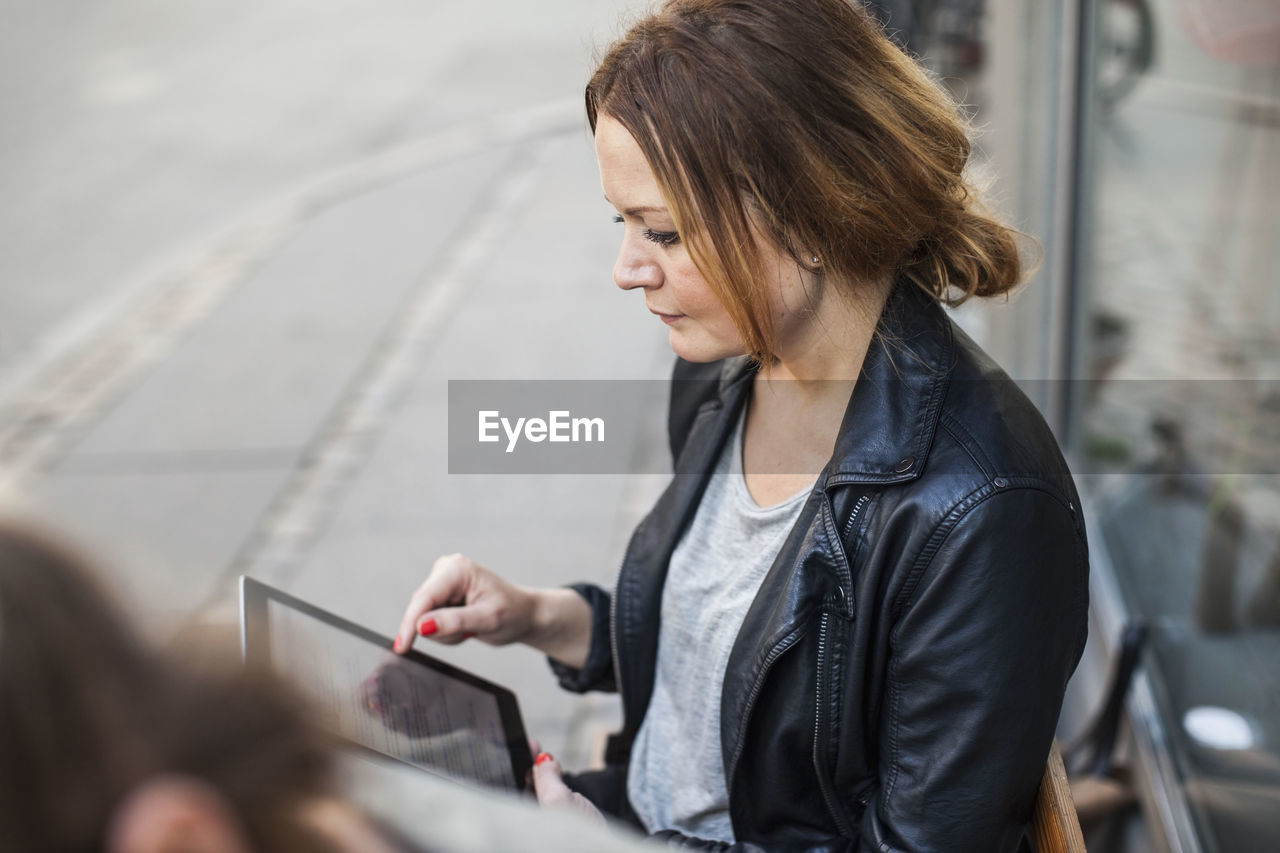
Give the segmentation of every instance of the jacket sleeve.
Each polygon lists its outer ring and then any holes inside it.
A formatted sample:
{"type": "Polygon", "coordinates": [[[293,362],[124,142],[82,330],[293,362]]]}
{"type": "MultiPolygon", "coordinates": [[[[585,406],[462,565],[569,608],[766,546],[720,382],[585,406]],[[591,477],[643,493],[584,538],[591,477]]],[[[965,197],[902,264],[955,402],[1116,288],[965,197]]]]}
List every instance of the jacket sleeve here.
{"type": "Polygon", "coordinates": [[[890,652],[884,703],[878,720],[879,784],[866,805],[859,830],[863,849],[879,851],[1015,851],[1030,817],[1069,676],[1078,662],[1087,629],[1087,548],[1073,508],[1060,495],[1044,488],[1009,484],[974,496],[952,511],[927,542],[893,603],[898,613],[889,637],[890,652]]]}
{"type": "Polygon", "coordinates": [[[551,669],[564,689],[578,693],[593,691],[616,691],[611,644],[610,620],[611,600],[610,593],[593,584],[581,583],[569,586],[587,602],[592,612],[592,628],[590,646],[586,662],[581,669],[574,668],[548,657],[551,669]]]}

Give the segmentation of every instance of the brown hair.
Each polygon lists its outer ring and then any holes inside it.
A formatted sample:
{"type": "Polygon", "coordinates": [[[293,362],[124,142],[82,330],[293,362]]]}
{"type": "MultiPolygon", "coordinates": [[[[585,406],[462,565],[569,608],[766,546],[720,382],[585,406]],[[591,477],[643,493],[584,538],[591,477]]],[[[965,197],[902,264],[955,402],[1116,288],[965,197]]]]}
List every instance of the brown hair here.
{"type": "Polygon", "coordinates": [[[953,100],[911,59],[888,40],[868,12],[848,0],[670,0],[612,45],[586,88],[586,108],[593,132],[601,114],[617,119],[636,139],[657,179],[691,258],[725,305],[752,353],[762,360],[774,351],[770,318],[762,314],[764,278],[753,232],[757,229],[804,268],[832,274],[849,283],[878,282],[895,273],[949,305],[971,297],[1004,294],[1016,286],[1022,274],[1015,231],[982,213],[963,173],[970,151],[965,125],[953,100]]]}
{"type": "Polygon", "coordinates": [[[209,784],[229,801],[255,850],[324,851],[330,847],[292,819],[297,806],[328,789],[329,762],[322,738],[304,717],[294,698],[256,675],[237,670],[197,672],[168,660],[142,643],[94,581],[84,559],[47,535],[0,519],[0,850],[67,852],[102,850],[104,833],[116,807],[138,784],[160,772],[190,775],[209,784]]]}

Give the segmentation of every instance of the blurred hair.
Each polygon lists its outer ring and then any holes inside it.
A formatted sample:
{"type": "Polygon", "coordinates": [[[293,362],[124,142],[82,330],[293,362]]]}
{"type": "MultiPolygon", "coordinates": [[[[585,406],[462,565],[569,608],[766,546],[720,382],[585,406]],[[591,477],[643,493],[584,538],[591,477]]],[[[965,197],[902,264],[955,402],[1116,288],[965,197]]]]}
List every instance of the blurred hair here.
{"type": "Polygon", "coordinates": [[[610,47],[586,88],[586,108],[593,132],[602,114],[618,120],[637,141],[657,179],[691,258],[727,309],[754,357],[767,361],[775,345],[770,319],[762,310],[766,280],[754,233],[760,233],[807,270],[831,274],[855,286],[900,275],[948,305],[971,297],[1005,294],[1019,283],[1021,271],[1016,232],[982,212],[963,173],[971,150],[966,125],[952,99],[912,60],[886,38],[873,17],[850,0],[669,0],[610,47]]]}
{"type": "Polygon", "coordinates": [[[56,853],[100,850],[113,811],[137,785],[161,773],[190,775],[224,796],[240,820],[254,850],[315,851],[330,848],[291,817],[301,802],[328,791],[330,763],[322,738],[305,718],[294,698],[261,676],[241,670],[197,672],[150,650],[133,632],[93,578],[85,559],[45,533],[0,518],[0,850],[56,853]]]}

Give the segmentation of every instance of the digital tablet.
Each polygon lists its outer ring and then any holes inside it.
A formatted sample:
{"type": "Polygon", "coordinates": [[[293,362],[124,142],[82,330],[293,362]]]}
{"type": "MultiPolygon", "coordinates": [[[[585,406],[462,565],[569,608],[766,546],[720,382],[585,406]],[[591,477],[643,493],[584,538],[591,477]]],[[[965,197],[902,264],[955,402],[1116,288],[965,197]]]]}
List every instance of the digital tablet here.
{"type": "Polygon", "coordinates": [[[392,640],[248,577],[240,577],[242,650],[247,664],[264,665],[296,685],[311,700],[325,725],[343,738],[388,757],[463,781],[514,791],[524,790],[532,759],[515,695],[505,688],[414,650],[400,656],[391,651],[392,640]]]}

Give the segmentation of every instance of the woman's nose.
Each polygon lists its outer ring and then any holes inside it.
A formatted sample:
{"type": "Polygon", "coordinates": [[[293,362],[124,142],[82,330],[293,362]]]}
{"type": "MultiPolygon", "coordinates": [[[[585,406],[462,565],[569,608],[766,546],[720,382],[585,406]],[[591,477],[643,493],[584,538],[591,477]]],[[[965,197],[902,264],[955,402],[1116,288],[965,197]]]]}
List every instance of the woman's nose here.
{"type": "Polygon", "coordinates": [[[613,272],[615,284],[621,289],[647,288],[660,286],[662,280],[662,272],[660,267],[642,247],[636,245],[632,239],[624,238],[613,272]]]}

